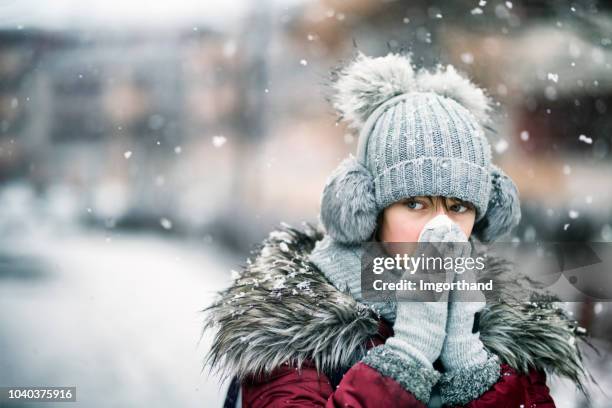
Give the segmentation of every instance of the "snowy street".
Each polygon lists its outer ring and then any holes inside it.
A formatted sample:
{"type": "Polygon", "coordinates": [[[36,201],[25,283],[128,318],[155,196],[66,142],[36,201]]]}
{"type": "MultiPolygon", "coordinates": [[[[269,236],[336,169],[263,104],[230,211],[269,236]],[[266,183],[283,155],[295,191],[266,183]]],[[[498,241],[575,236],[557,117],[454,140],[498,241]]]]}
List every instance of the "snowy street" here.
{"type": "MultiPolygon", "coordinates": [[[[223,252],[206,245],[198,245],[145,235],[115,235],[109,240],[101,233],[81,231],[62,236],[44,235],[2,244],[0,252],[0,324],[2,331],[0,338],[0,383],[18,386],[77,386],[77,403],[69,406],[94,407],[169,407],[206,407],[220,406],[226,386],[200,370],[202,357],[210,340],[205,337],[198,346],[202,319],[198,311],[212,300],[213,292],[228,282],[231,263],[223,252]]],[[[64,403],[48,406],[68,406],[64,403]]]]}

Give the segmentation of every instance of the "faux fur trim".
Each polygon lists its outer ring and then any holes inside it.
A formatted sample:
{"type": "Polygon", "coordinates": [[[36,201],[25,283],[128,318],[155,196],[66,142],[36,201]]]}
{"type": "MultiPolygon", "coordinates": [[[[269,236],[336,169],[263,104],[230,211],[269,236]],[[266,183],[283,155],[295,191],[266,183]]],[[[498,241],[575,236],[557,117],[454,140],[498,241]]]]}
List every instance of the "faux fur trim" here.
{"type": "Polygon", "coordinates": [[[383,375],[391,378],[398,382],[403,388],[409,391],[419,400],[426,404],[429,400],[432,388],[440,378],[441,374],[434,369],[425,367],[416,361],[409,361],[401,357],[392,351],[387,349],[385,345],[381,345],[370,349],[368,353],[362,360],[363,363],[377,370],[383,375]]]}
{"type": "MultiPolygon", "coordinates": [[[[365,343],[378,331],[378,319],[375,311],[358,302],[347,292],[339,292],[307,258],[315,243],[323,237],[323,230],[306,224],[303,231],[285,225],[270,234],[257,251],[253,262],[247,262],[234,284],[219,294],[218,300],[204,310],[206,314],[204,329],[217,329],[211,349],[205,359],[205,364],[218,371],[223,377],[267,374],[284,363],[300,368],[305,360],[313,361],[318,371],[327,374],[347,369],[366,355],[365,343]]],[[[550,375],[558,374],[568,377],[582,389],[585,373],[577,343],[581,333],[580,329],[553,300],[534,294],[533,301],[514,304],[496,302],[488,304],[480,314],[480,338],[487,349],[516,370],[526,372],[532,367],[543,369],[550,375]]],[[[507,262],[489,256],[486,267],[487,278],[527,285],[528,279],[512,270],[507,262]]]]}
{"type": "Polygon", "coordinates": [[[584,340],[584,329],[578,326],[576,322],[570,319],[565,310],[557,306],[548,299],[535,295],[530,302],[516,304],[500,303],[487,306],[480,317],[480,338],[489,351],[500,356],[501,360],[520,372],[526,373],[533,367],[544,370],[550,375],[558,375],[572,380],[580,390],[586,394],[585,382],[587,377],[578,343],[579,340],[584,340]]]}
{"type": "Polygon", "coordinates": [[[441,377],[440,382],[440,392],[443,403],[449,405],[463,405],[479,397],[492,387],[498,380],[500,376],[500,363],[499,358],[495,355],[489,354],[488,359],[484,363],[468,369],[462,369],[444,373],[441,377]]]}
{"type": "Polygon", "coordinates": [[[254,262],[247,265],[231,287],[220,293],[220,299],[204,310],[207,314],[204,330],[215,326],[219,329],[204,363],[217,368],[223,378],[235,375],[241,379],[249,375],[259,376],[267,374],[284,363],[300,367],[307,358],[314,363],[318,371],[329,373],[341,367],[350,367],[362,358],[366,351],[365,343],[378,332],[378,321],[372,310],[357,301],[348,293],[339,292],[306,258],[318,240],[323,238],[323,232],[306,225],[303,232],[287,226],[271,233],[257,253],[254,262]]]}

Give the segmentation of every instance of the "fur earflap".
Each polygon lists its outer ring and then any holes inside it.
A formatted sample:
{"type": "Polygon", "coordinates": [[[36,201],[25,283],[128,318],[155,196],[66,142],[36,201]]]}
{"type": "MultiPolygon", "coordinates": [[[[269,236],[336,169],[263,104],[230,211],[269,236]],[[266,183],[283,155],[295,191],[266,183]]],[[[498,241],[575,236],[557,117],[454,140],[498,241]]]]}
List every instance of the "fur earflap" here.
{"type": "Polygon", "coordinates": [[[489,122],[489,113],[491,110],[491,103],[490,99],[481,88],[478,87],[467,78],[463,76],[451,65],[444,66],[440,65],[432,72],[421,70],[417,77],[417,86],[419,91],[426,92],[432,92],[449,98],[454,100],[464,107],[471,113],[481,125],[489,122]]]}
{"type": "Polygon", "coordinates": [[[390,53],[383,57],[367,57],[360,51],[351,63],[337,71],[335,80],[333,84],[334,94],[332,98],[333,106],[341,114],[341,119],[346,120],[350,127],[358,129],[362,126],[373,111],[384,102],[393,97],[415,89],[415,73],[409,56],[390,53]]]}
{"type": "Polygon", "coordinates": [[[328,180],[324,188],[321,204],[321,220],[328,234],[335,240],[342,243],[356,243],[368,240],[375,229],[378,213],[375,198],[373,179],[368,169],[360,163],[355,157],[351,155],[340,163],[328,180]]]}
{"type": "Polygon", "coordinates": [[[518,195],[518,190],[512,179],[505,174],[499,167],[491,164],[492,187],[489,201],[487,211],[484,218],[479,221],[474,227],[474,232],[481,241],[486,242],[491,242],[508,232],[520,222],[521,214],[520,203],[518,195]]]}
{"type": "Polygon", "coordinates": [[[471,112],[480,124],[486,124],[489,120],[489,113],[491,109],[491,101],[484,91],[458,72],[452,65],[444,66],[440,65],[432,72],[422,69],[415,73],[410,56],[391,53],[383,57],[368,57],[359,52],[353,61],[336,72],[336,77],[333,83],[334,94],[332,101],[334,108],[338,110],[343,120],[347,121],[350,127],[360,129],[372,113],[382,104],[395,96],[411,92],[432,92],[452,99],[471,112]]]}

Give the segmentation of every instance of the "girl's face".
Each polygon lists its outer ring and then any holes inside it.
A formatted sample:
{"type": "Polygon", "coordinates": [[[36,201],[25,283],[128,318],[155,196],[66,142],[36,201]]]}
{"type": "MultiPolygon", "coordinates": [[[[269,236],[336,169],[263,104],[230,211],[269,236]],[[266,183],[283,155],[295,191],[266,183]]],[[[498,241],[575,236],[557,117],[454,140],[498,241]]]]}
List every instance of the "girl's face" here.
{"type": "Polygon", "coordinates": [[[379,232],[379,240],[385,242],[417,242],[420,233],[427,222],[438,215],[445,214],[462,229],[468,238],[473,228],[476,214],[474,206],[470,203],[458,199],[438,196],[416,196],[399,201],[385,208],[379,232]]]}

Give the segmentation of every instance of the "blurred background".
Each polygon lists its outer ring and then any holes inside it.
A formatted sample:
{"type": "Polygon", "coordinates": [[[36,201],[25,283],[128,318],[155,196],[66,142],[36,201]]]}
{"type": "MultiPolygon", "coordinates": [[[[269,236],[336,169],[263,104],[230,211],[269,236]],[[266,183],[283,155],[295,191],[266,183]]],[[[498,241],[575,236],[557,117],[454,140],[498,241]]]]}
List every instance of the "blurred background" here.
{"type": "MultiPolygon", "coordinates": [[[[75,1],[0,0],[0,328],[0,385],[77,386],[77,406],[145,406],[219,407],[228,385],[201,371],[201,360],[211,338],[200,339],[201,316],[198,311],[212,301],[215,291],[231,283],[231,271],[244,263],[254,245],[279,223],[317,222],[320,195],[327,176],[347,154],[356,150],[356,137],[338,120],[326,99],[331,69],[354,55],[356,48],[372,56],[409,50],[420,67],[450,62],[482,86],[500,103],[491,137],[495,161],[515,180],[521,194],[523,218],[513,237],[521,240],[612,241],[612,5],[601,1],[538,1],[274,0],[75,1]]],[[[612,309],[609,303],[578,299],[566,306],[591,333],[599,354],[584,348],[588,366],[602,389],[612,389],[612,309]]],[[[558,407],[589,406],[566,381],[549,380],[558,407]]],[[[593,384],[593,407],[611,407],[612,400],[593,384]]]]}

